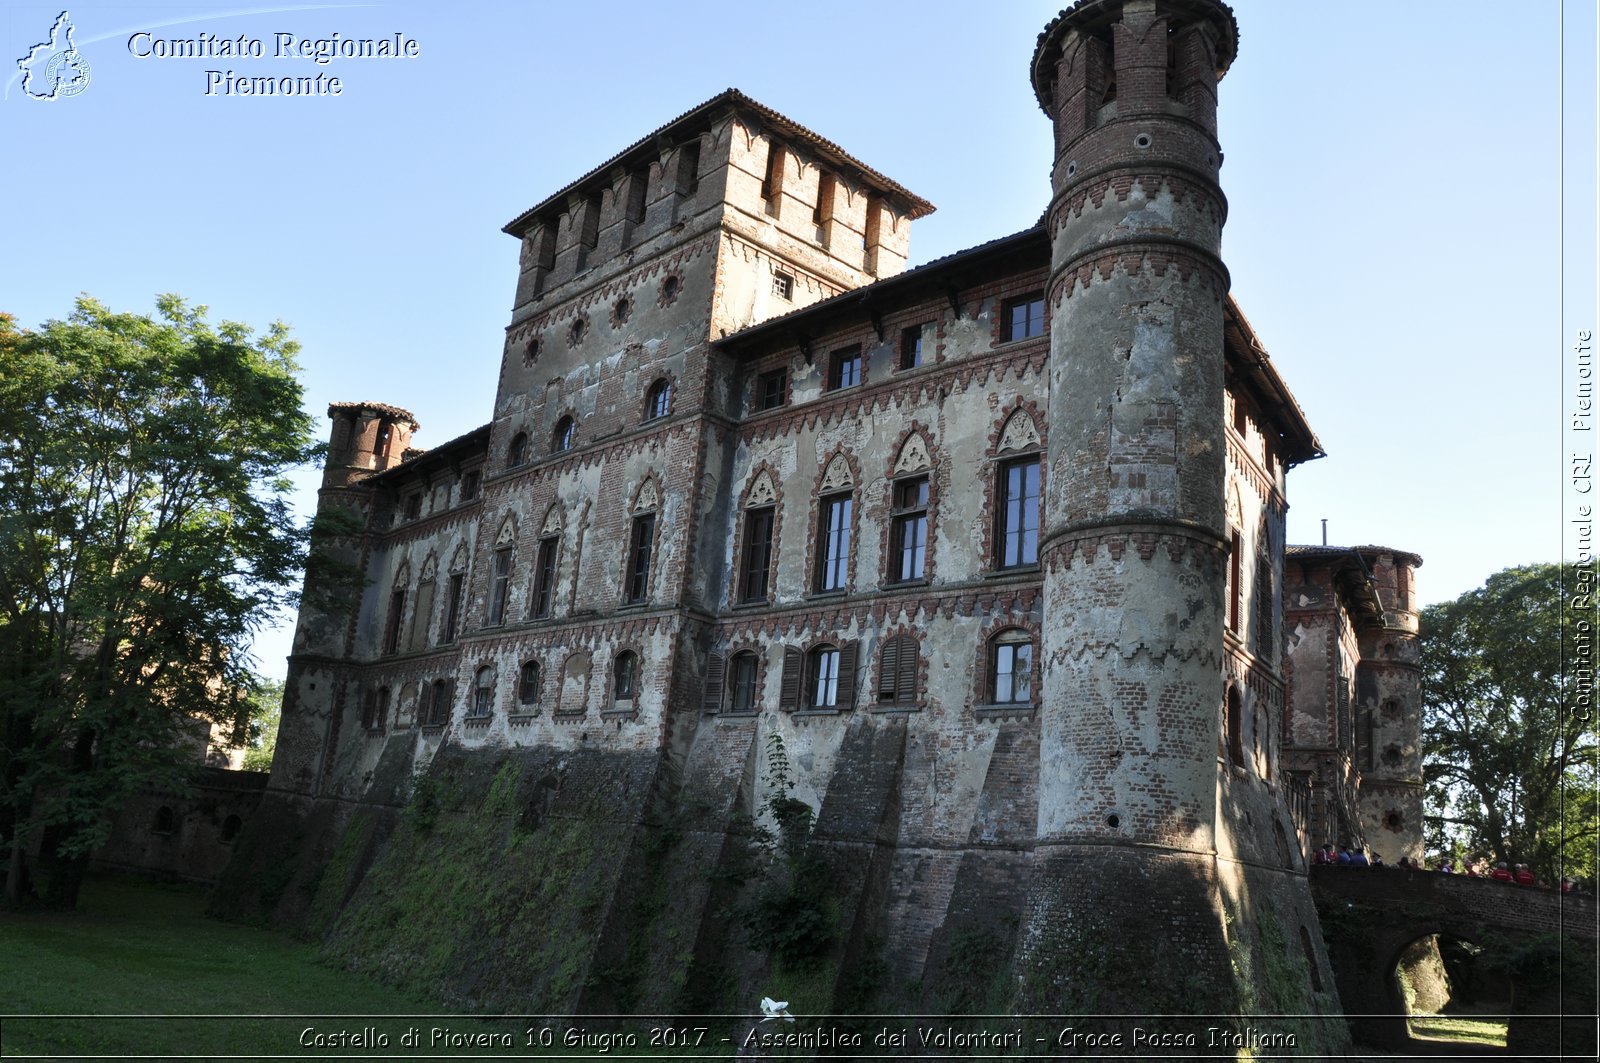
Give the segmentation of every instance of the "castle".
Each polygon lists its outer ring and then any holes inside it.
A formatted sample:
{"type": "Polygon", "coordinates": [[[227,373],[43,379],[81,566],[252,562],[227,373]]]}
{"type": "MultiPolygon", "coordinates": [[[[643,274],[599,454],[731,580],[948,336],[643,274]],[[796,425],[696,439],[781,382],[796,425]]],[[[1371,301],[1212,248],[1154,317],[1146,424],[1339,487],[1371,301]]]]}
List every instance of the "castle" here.
{"type": "Polygon", "coordinates": [[[1340,1011],[1305,877],[1308,843],[1365,843],[1390,859],[1421,855],[1414,555],[1398,550],[1285,547],[1286,474],[1322,447],[1227,288],[1215,106],[1238,39],[1231,11],[1214,0],[1083,0],[1044,28],[1031,73],[1057,143],[1048,208],[1037,226],[906,271],[910,226],[933,206],[819,135],[732,89],[671,120],[507,224],[522,253],[490,423],[424,452],[411,447],[415,416],[382,402],[337,403],[319,506],[322,553],[365,577],[356,602],[332,602],[308,576],[270,786],[218,887],[218,905],[312,927],[353,967],[411,975],[459,1001],[552,1012],[728,1008],[760,981],[816,1013],[882,1009],[1302,1015],[1307,1030],[1340,1011]],[[829,930],[800,988],[783,989],[784,963],[752,953],[727,915],[749,878],[747,838],[775,792],[773,749],[816,820],[806,844],[826,868],[829,930]]]}

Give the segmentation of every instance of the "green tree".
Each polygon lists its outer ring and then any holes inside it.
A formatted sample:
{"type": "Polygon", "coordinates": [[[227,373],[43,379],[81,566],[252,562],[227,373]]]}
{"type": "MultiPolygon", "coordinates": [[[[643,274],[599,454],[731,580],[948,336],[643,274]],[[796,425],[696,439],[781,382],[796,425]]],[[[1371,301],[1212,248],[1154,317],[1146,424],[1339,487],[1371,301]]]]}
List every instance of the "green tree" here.
{"type": "Polygon", "coordinates": [[[310,419],[303,412],[294,356],[298,346],[280,322],[259,335],[237,323],[208,324],[205,310],[170,295],[158,298],[156,316],[116,313],[84,296],[70,316],[29,333],[0,320],[0,850],[6,857],[6,898],[14,904],[31,894],[70,907],[89,853],[105,839],[111,811],[141,788],[185,785],[184,736],[196,718],[235,727],[252,683],[246,647],[263,618],[289,601],[308,539],[289,511],[287,471],[312,456],[310,419]]]}
{"type": "Polygon", "coordinates": [[[1424,765],[1428,785],[1430,844],[1448,851],[1481,853],[1501,861],[1527,863],[1537,877],[1554,883],[1562,874],[1594,876],[1597,815],[1595,796],[1595,729],[1591,714],[1580,710],[1570,656],[1579,624],[1595,624],[1595,606],[1564,590],[1560,565],[1546,564],[1509,569],[1491,576],[1482,588],[1422,611],[1420,636],[1424,698],[1424,765]]]}
{"type": "Polygon", "coordinates": [[[258,676],[254,691],[249,696],[251,707],[251,731],[242,766],[246,771],[269,771],[271,767],[281,715],[285,686],[284,681],[258,676]]]}

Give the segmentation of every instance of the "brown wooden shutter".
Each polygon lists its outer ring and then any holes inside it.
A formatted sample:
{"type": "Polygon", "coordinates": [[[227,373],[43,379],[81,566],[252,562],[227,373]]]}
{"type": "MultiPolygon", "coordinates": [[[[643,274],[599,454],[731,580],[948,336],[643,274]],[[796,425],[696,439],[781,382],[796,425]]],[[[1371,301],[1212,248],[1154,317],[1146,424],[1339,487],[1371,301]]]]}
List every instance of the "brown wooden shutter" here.
{"type": "Polygon", "coordinates": [[[722,654],[708,654],[703,690],[702,711],[714,714],[720,710],[723,697],[725,669],[725,660],[722,654]]]}
{"type": "Polygon", "coordinates": [[[897,701],[902,637],[896,636],[885,641],[880,654],[878,696],[879,701],[897,701]]]}
{"type": "Polygon", "coordinates": [[[916,702],[918,695],[917,686],[920,659],[918,642],[913,636],[901,636],[898,640],[900,644],[898,655],[898,673],[896,681],[896,700],[902,702],[916,702]]]}
{"type": "Polygon", "coordinates": [[[856,683],[857,661],[859,642],[847,642],[840,645],[839,650],[840,656],[838,676],[838,704],[841,709],[855,709],[857,700],[856,683]]]}
{"type": "Polygon", "coordinates": [[[804,656],[800,650],[792,647],[785,647],[783,671],[780,695],[780,709],[793,710],[799,707],[800,691],[804,670],[804,656]]]}

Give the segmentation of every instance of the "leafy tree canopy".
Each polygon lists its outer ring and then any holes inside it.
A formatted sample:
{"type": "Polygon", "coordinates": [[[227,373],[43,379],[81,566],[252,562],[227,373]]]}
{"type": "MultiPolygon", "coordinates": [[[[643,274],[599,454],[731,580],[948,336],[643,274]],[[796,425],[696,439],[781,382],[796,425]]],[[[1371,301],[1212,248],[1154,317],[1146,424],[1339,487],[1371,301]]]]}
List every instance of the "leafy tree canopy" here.
{"type": "Polygon", "coordinates": [[[1597,832],[1595,728],[1592,715],[1579,700],[1573,636],[1594,629],[1595,605],[1564,587],[1562,566],[1547,564],[1508,569],[1489,577],[1484,586],[1453,601],[1428,607],[1421,616],[1420,642],[1423,668],[1425,776],[1428,784],[1430,843],[1446,851],[1529,865],[1536,877],[1554,883],[1564,874],[1593,879],[1597,832]]]}
{"type": "Polygon", "coordinates": [[[251,710],[250,734],[242,765],[244,770],[270,772],[280,722],[285,686],[284,681],[258,676],[255,689],[250,696],[251,710]]]}
{"type": "Polygon", "coordinates": [[[311,421],[302,410],[294,342],[281,322],[258,334],[238,323],[209,324],[205,311],[171,294],[158,298],[156,315],[117,313],[85,296],[70,316],[27,332],[0,317],[0,852],[7,857],[6,895],[15,902],[32,890],[70,905],[85,858],[104,839],[111,811],[142,787],[183,785],[185,737],[198,719],[239,727],[255,682],[247,668],[249,639],[266,617],[285,603],[304,562],[306,535],[289,510],[287,471],[312,457],[311,421]],[[38,845],[39,867],[31,869],[26,855],[38,845]]]}

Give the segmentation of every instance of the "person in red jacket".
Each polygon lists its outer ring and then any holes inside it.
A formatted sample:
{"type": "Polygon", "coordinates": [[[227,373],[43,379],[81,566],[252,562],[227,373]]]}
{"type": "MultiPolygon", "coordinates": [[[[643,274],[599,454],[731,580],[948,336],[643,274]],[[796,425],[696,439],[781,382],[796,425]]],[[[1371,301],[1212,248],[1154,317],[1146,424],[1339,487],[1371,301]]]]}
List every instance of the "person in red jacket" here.
{"type": "Polygon", "coordinates": [[[1527,886],[1531,886],[1535,884],[1535,879],[1526,864],[1518,864],[1513,877],[1518,885],[1527,886]]]}
{"type": "Polygon", "coordinates": [[[1505,862],[1501,861],[1496,864],[1495,868],[1490,877],[1496,881],[1505,882],[1512,882],[1514,879],[1505,862]]]}

